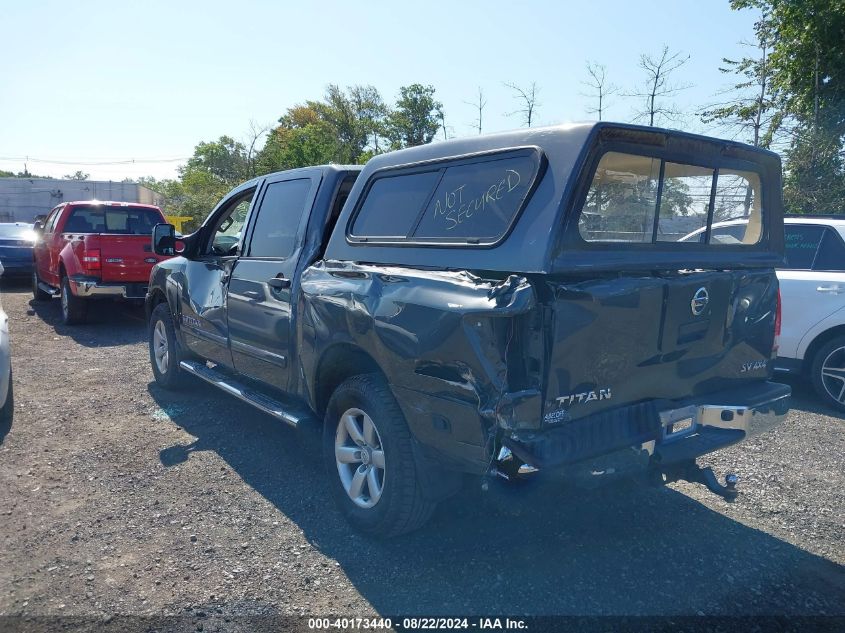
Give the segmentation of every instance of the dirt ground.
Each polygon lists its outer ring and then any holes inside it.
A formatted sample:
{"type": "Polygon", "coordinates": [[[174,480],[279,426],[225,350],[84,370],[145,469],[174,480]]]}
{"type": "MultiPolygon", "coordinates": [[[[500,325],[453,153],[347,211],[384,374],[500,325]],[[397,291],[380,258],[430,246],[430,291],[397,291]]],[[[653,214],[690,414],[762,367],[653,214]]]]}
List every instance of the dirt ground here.
{"type": "Polygon", "coordinates": [[[423,531],[384,543],[353,532],[330,503],[314,433],[293,430],[202,383],[177,394],[162,391],[152,382],[142,308],[102,303],[89,326],[60,326],[58,301],[33,304],[27,286],[3,288],[2,305],[10,317],[16,405],[12,427],[0,430],[0,616],[75,615],[106,618],[116,615],[181,615],[198,624],[245,615],[479,614],[696,615],[845,615],[845,445],[843,416],[818,406],[808,387],[794,381],[793,412],[778,430],[726,451],[711,460],[719,475],[731,469],[740,475],[741,498],[731,504],[690,483],[661,488],[615,487],[586,493],[555,488],[539,502],[504,506],[474,483],[442,505],[423,531]]]}

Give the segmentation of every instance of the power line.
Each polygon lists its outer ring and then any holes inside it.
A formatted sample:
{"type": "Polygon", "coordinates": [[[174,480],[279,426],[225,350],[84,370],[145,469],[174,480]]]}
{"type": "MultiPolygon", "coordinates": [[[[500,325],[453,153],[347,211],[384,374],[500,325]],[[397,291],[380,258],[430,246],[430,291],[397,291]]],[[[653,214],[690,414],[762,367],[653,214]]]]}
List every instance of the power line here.
{"type": "Polygon", "coordinates": [[[117,165],[140,164],[173,163],[187,160],[190,157],[162,158],[127,159],[113,160],[95,160],[71,161],[64,159],[49,159],[24,156],[6,157],[8,156],[0,156],[0,161],[21,161],[39,163],[64,165],[75,166],[98,166],[117,165]]]}

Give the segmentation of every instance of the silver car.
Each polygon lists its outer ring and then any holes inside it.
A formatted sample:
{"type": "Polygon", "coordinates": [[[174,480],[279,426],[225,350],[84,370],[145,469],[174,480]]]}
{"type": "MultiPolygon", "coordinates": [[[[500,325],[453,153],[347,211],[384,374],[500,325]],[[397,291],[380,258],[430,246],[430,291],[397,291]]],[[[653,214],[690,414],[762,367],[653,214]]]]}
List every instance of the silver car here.
{"type": "MultiPolygon", "coordinates": [[[[8,324],[8,317],[0,304],[0,441],[11,425],[13,416],[13,391],[11,361],[10,342],[8,324]]],[[[3,266],[0,262],[0,277],[3,273],[3,266]]]]}

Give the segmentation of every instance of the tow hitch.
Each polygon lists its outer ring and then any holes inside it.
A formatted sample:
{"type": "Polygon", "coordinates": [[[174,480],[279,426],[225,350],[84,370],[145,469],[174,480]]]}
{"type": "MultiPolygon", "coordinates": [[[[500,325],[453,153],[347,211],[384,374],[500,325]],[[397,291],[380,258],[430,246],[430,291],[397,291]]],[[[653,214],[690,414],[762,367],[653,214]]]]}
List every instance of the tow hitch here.
{"type": "Polygon", "coordinates": [[[699,467],[694,461],[670,467],[666,467],[655,469],[654,474],[657,479],[656,483],[663,484],[681,480],[704,485],[709,490],[715,494],[722,497],[728,501],[734,501],[738,494],[736,487],[740,477],[734,473],[725,474],[725,485],[720,484],[713,470],[709,467],[699,467]]]}

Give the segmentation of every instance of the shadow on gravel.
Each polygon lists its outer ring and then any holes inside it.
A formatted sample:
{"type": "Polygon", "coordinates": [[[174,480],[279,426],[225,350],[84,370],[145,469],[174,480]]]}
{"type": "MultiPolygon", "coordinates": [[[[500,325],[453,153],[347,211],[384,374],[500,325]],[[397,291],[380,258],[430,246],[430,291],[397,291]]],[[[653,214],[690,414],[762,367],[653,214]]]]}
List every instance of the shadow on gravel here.
{"type": "Polygon", "coordinates": [[[88,315],[86,323],[80,325],[68,326],[61,323],[60,304],[58,298],[45,301],[29,300],[29,309],[46,323],[54,328],[58,335],[71,337],[75,342],[86,347],[108,347],[139,343],[148,340],[143,306],[123,301],[101,300],[91,301],[88,307],[88,315]]]}
{"type": "Polygon", "coordinates": [[[319,437],[316,431],[294,431],[224,395],[200,387],[178,394],[167,393],[150,383],[149,392],[174,422],[199,439],[189,445],[175,445],[160,452],[164,466],[187,462],[196,451],[215,451],[242,479],[298,525],[311,543],[339,564],[354,586],[381,614],[576,614],[599,615],[622,614],[794,615],[841,614],[845,611],[845,568],[715,512],[675,490],[626,486],[600,489],[580,494],[543,483],[527,503],[507,502],[468,483],[459,495],[441,504],[432,520],[419,532],[382,543],[353,532],[331,504],[319,455],[319,437]]]}
{"type": "Polygon", "coordinates": [[[792,394],[790,402],[790,408],[807,412],[845,420],[845,413],[824,405],[809,380],[799,376],[794,376],[783,374],[776,374],[774,380],[789,385],[792,389],[792,394]]]}

